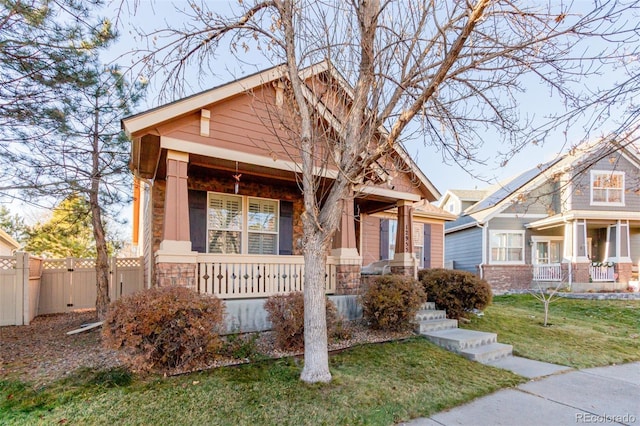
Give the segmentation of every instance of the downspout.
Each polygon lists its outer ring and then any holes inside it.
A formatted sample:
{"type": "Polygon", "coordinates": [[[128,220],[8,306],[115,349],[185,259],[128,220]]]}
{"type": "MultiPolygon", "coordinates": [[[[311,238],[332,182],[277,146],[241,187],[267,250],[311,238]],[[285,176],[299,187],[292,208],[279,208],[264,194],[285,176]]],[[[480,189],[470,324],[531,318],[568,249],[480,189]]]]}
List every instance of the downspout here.
{"type": "Polygon", "coordinates": [[[485,224],[477,223],[476,222],[476,226],[482,229],[482,258],[480,266],[479,264],[480,278],[484,280],[484,273],[483,269],[486,264],[486,246],[487,240],[485,224]]]}

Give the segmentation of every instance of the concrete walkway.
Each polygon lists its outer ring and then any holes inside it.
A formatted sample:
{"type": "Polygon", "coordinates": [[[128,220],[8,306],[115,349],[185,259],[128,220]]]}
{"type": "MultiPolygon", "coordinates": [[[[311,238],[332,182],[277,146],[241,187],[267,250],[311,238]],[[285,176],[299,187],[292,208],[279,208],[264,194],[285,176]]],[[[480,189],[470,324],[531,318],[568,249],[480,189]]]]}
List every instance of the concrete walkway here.
{"type": "Polygon", "coordinates": [[[511,370],[523,376],[535,379],[514,388],[502,390],[453,409],[435,414],[429,418],[414,419],[406,425],[472,425],[476,426],[493,425],[543,426],[548,425],[605,424],[640,425],[640,362],[621,365],[580,370],[572,370],[559,366],[513,357],[499,361],[504,364],[494,366],[511,370]]]}

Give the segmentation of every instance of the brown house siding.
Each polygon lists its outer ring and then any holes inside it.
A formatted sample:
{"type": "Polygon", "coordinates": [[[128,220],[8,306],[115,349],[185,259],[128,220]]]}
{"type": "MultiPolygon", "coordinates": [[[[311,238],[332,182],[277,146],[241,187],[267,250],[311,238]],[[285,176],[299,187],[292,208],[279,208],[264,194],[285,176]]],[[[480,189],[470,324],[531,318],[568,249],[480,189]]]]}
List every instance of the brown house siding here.
{"type": "Polygon", "coordinates": [[[444,227],[442,223],[431,223],[431,263],[430,268],[443,268],[444,254],[443,252],[444,248],[444,227]]]}
{"type": "Polygon", "coordinates": [[[368,215],[363,215],[363,217],[361,228],[361,235],[362,247],[360,247],[360,253],[362,257],[362,264],[367,265],[380,259],[380,218],[368,215]]]}

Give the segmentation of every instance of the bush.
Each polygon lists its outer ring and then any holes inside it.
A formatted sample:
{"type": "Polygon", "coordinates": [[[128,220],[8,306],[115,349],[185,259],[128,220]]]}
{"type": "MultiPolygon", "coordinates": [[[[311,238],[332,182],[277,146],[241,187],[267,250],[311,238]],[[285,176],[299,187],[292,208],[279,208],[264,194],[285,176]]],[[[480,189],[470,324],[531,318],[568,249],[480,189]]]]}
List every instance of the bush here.
{"type": "Polygon", "coordinates": [[[430,301],[434,302],[438,308],[446,310],[449,318],[458,319],[467,315],[469,311],[476,309],[482,310],[491,303],[492,297],[491,287],[486,281],[471,273],[464,271],[441,269],[427,269],[419,271],[419,279],[428,295],[430,301]]]}
{"type": "Polygon", "coordinates": [[[394,275],[382,275],[373,282],[361,297],[361,301],[363,308],[363,315],[373,329],[400,331],[410,329],[421,304],[426,300],[426,296],[420,284],[414,278],[394,275]]]}
{"type": "Polygon", "coordinates": [[[213,360],[221,346],[220,332],[224,330],[224,305],[221,300],[206,295],[202,295],[183,287],[166,287],[150,289],[122,298],[110,305],[103,327],[103,341],[106,346],[123,350],[125,360],[134,370],[161,370],[183,368],[191,368],[203,365],[213,360]]]}
{"type": "MultiPolygon", "coordinates": [[[[276,339],[276,345],[283,350],[299,350],[304,348],[304,297],[302,292],[294,292],[284,295],[277,295],[269,297],[265,303],[264,307],[267,313],[267,318],[271,323],[276,339]]],[[[345,329],[336,307],[332,301],[326,298],[326,310],[327,332],[329,338],[339,338],[344,337],[345,329]]]]}

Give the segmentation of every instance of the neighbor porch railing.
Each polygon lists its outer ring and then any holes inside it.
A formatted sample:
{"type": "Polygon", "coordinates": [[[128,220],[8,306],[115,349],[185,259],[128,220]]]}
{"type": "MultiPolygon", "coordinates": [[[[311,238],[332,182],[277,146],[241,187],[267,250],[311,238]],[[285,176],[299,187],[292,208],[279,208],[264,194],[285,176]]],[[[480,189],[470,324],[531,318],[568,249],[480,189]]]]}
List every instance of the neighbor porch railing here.
{"type": "Polygon", "coordinates": [[[589,270],[590,277],[593,282],[615,281],[615,266],[598,266],[590,265],[589,270]]]}
{"type": "Polygon", "coordinates": [[[533,265],[533,281],[562,281],[562,268],[561,264],[540,264],[538,265],[533,265]]]}
{"type": "MultiPolygon", "coordinates": [[[[304,290],[304,260],[302,256],[274,256],[252,255],[245,256],[202,254],[198,256],[197,281],[197,290],[201,293],[212,294],[224,299],[243,298],[259,298],[273,295],[300,291],[304,290]]],[[[327,294],[335,294],[336,284],[336,269],[335,258],[328,256],[325,274],[325,290],[327,294]]]]}

